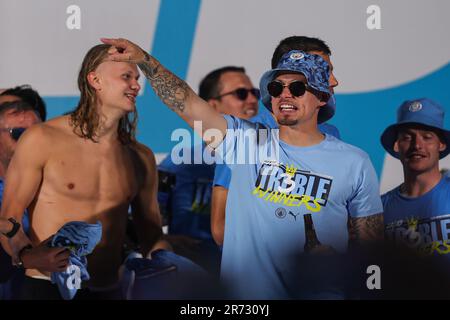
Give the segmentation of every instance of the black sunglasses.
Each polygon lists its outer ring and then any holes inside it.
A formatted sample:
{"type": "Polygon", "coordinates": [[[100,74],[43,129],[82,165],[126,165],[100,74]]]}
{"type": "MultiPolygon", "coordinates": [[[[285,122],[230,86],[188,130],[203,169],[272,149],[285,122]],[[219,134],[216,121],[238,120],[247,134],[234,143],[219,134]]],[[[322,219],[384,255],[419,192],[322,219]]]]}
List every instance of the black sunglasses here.
{"type": "Polygon", "coordinates": [[[303,96],[308,88],[308,87],[304,82],[300,81],[294,81],[288,84],[285,84],[280,81],[276,80],[269,82],[267,86],[267,89],[269,93],[272,97],[279,97],[283,91],[283,89],[287,86],[292,96],[297,97],[303,96]]]}
{"type": "Polygon", "coordinates": [[[0,130],[5,131],[7,131],[10,135],[13,140],[18,141],[18,140],[22,134],[23,134],[26,129],[27,128],[18,127],[16,128],[1,128],[0,130]]]}
{"type": "Polygon", "coordinates": [[[221,95],[214,98],[215,99],[219,99],[223,97],[224,96],[229,95],[231,94],[236,96],[239,100],[244,101],[247,99],[249,93],[250,93],[257,99],[261,98],[260,97],[260,90],[256,88],[247,89],[245,88],[239,88],[235,90],[221,95]]]}

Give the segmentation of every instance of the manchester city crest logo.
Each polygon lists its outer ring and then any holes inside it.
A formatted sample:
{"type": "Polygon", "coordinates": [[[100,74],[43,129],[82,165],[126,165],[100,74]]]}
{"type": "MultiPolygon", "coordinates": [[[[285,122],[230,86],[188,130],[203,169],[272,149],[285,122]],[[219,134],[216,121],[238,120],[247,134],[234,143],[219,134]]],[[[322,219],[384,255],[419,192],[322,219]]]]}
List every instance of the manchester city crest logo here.
{"type": "Polygon", "coordinates": [[[422,104],[418,101],[416,101],[412,103],[411,104],[409,107],[409,111],[412,112],[416,112],[421,110],[422,108],[422,104]]]}
{"type": "Polygon", "coordinates": [[[275,216],[280,219],[285,218],[285,217],[287,214],[286,210],[283,208],[278,208],[275,212],[275,216]]]}
{"type": "Polygon", "coordinates": [[[299,52],[295,52],[290,55],[290,59],[295,60],[299,60],[304,58],[304,54],[303,54],[299,52]]]}

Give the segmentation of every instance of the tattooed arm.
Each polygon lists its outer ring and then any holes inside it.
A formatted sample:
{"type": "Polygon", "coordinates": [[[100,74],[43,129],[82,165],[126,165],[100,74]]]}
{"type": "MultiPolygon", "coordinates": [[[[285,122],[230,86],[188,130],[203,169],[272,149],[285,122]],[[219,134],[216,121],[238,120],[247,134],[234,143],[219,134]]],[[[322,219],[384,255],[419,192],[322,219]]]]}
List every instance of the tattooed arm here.
{"type": "Polygon", "coordinates": [[[382,241],[384,238],[384,227],[383,214],[379,213],[381,214],[377,214],[365,217],[351,218],[349,227],[350,231],[350,237],[352,242],[360,244],[367,242],[378,241],[382,241]]]}
{"type": "MultiPolygon", "coordinates": [[[[209,129],[218,129],[222,134],[222,138],[225,134],[227,126],[226,120],[205,101],[198,97],[190,87],[186,83],[164,67],[155,58],[151,56],[135,44],[125,39],[100,39],[106,44],[113,45],[109,51],[109,60],[123,62],[136,63],[149,81],[155,92],[168,107],[179,115],[194,129],[194,121],[201,121],[202,128],[202,132],[198,132],[203,138],[203,133],[209,129]]],[[[222,139],[214,141],[214,145],[219,144],[222,139]]]]}

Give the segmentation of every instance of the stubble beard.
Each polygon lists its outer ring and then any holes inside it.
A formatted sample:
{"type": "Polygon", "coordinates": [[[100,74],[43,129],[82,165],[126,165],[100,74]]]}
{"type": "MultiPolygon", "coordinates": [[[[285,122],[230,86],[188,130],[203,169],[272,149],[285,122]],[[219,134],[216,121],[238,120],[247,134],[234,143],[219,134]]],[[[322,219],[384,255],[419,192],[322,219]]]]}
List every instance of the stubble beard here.
{"type": "Polygon", "coordinates": [[[282,119],[278,120],[279,125],[290,126],[294,126],[298,124],[300,122],[296,119],[282,119]]]}

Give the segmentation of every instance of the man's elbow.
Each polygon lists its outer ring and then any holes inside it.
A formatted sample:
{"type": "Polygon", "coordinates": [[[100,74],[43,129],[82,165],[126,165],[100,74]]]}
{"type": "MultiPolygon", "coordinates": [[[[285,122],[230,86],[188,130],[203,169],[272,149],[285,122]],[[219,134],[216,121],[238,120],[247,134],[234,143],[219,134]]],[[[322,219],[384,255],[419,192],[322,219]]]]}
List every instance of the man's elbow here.
{"type": "Polygon", "coordinates": [[[221,246],[222,244],[223,246],[224,236],[224,227],[225,226],[212,223],[211,225],[211,229],[213,238],[217,245],[221,246]]]}

